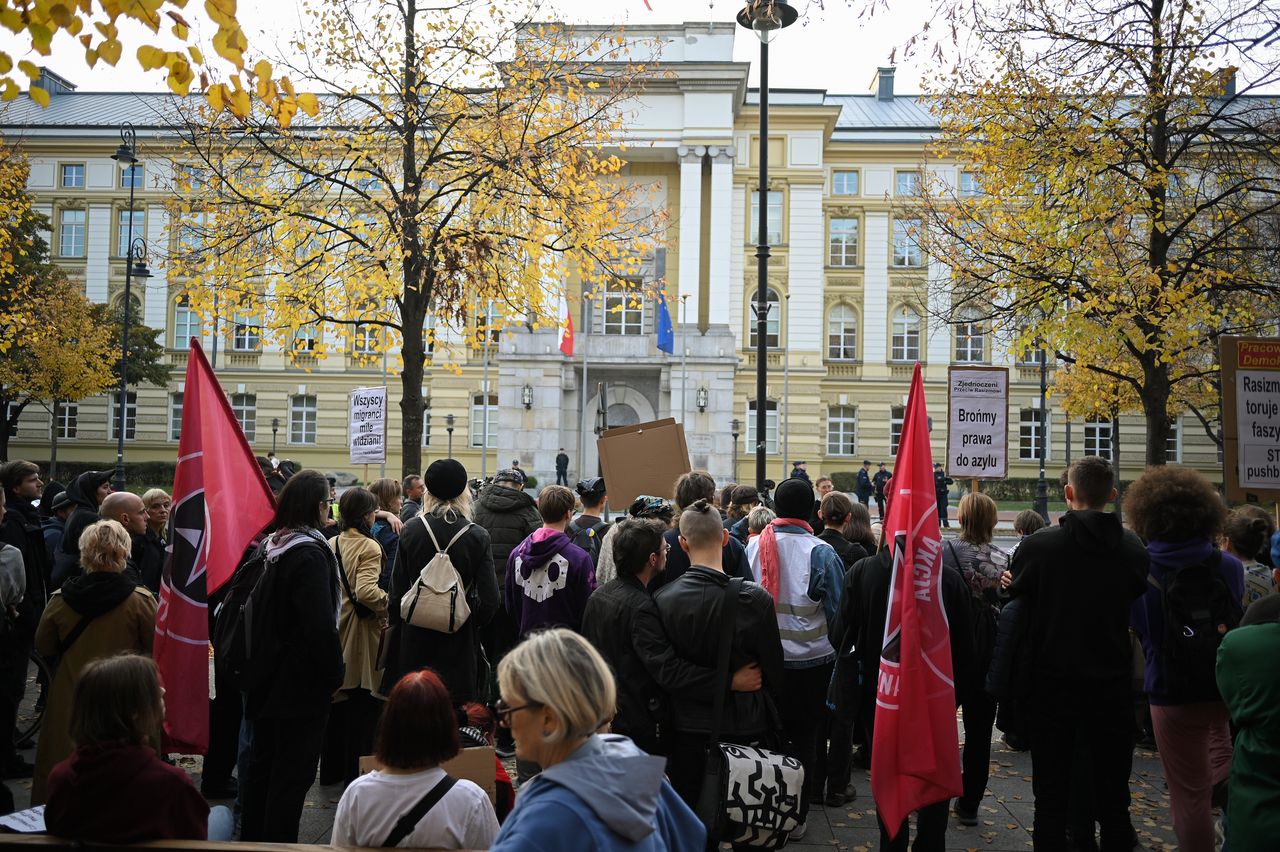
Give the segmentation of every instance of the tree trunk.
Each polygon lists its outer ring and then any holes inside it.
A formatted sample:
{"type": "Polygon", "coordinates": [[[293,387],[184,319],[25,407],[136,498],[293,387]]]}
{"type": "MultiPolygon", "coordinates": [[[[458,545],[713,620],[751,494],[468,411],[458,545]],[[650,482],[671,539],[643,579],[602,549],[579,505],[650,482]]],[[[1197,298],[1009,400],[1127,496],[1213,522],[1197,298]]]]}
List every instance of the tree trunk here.
{"type": "Polygon", "coordinates": [[[50,431],[50,458],[47,478],[50,482],[56,480],[57,468],[58,435],[59,431],[59,414],[62,403],[54,401],[51,418],[50,431]]]}
{"type": "MultiPolygon", "coordinates": [[[[402,476],[423,473],[421,451],[424,420],[423,388],[425,351],[422,329],[424,314],[424,296],[418,288],[408,286],[409,270],[405,269],[406,284],[401,304],[401,321],[403,333],[403,340],[401,352],[403,364],[401,377],[402,389],[400,404],[402,419],[402,476]]],[[[406,268],[410,265],[406,258],[406,268]]]]}
{"type": "Polygon", "coordinates": [[[0,387],[0,462],[9,462],[9,441],[15,435],[21,414],[31,400],[29,398],[21,403],[16,402],[16,397],[10,396],[0,387]]]}
{"type": "Polygon", "coordinates": [[[1168,365],[1163,362],[1159,364],[1143,364],[1144,380],[1140,395],[1143,413],[1145,417],[1146,436],[1145,462],[1148,467],[1164,465],[1167,461],[1167,443],[1171,430],[1171,422],[1168,416],[1168,404],[1171,391],[1168,365]]]}
{"type": "Polygon", "coordinates": [[[1118,520],[1122,520],[1123,485],[1120,462],[1120,451],[1121,447],[1120,436],[1120,417],[1118,412],[1113,411],[1111,420],[1112,424],[1111,448],[1112,461],[1115,474],[1115,486],[1117,494],[1115,502],[1115,513],[1118,520]]]}

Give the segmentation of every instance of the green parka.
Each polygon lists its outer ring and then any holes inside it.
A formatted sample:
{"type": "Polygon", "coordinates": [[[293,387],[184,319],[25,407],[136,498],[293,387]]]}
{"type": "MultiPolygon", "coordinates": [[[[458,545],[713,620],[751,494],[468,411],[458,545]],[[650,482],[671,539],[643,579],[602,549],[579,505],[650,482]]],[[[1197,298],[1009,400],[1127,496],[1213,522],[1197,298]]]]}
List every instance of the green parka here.
{"type": "Polygon", "coordinates": [[[1232,852],[1250,852],[1275,848],[1280,832],[1280,672],[1273,663],[1280,655],[1280,623],[1260,623],[1234,629],[1225,636],[1218,652],[1216,676],[1220,691],[1238,731],[1230,779],[1228,820],[1232,852]]]}

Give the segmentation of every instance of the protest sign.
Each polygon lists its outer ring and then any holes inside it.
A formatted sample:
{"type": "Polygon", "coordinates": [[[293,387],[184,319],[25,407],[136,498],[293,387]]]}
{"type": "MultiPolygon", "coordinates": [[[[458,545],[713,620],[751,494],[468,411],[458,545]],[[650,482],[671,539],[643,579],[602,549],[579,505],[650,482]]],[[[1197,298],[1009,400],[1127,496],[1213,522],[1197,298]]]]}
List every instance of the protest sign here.
{"type": "Polygon", "coordinates": [[[1003,479],[1007,477],[1008,417],[1008,369],[996,367],[951,367],[948,371],[948,435],[945,468],[950,477],[974,479],[1003,479]]]}
{"type": "Polygon", "coordinates": [[[387,387],[356,388],[350,394],[349,417],[350,464],[383,463],[386,458],[386,413],[387,387]]]}
{"type": "Polygon", "coordinates": [[[624,508],[642,494],[671,498],[674,481],[690,470],[688,449],[682,425],[671,418],[612,429],[603,432],[597,443],[598,451],[611,505],[624,508]]]}
{"type": "Polygon", "coordinates": [[[1220,342],[1221,372],[1223,398],[1224,482],[1228,499],[1242,502],[1271,501],[1280,502],[1280,338],[1223,337],[1220,342]]]}

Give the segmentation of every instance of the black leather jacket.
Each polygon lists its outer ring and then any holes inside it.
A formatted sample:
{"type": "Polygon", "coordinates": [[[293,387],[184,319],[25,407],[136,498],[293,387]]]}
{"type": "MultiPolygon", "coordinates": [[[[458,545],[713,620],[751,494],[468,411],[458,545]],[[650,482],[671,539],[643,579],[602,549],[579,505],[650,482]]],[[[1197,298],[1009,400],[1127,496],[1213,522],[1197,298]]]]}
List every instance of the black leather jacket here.
{"type": "MultiPolygon", "coordinates": [[[[730,693],[721,729],[722,737],[755,738],[781,730],[777,708],[782,688],[783,658],[773,601],[764,588],[754,583],[744,583],[738,602],[728,674],[753,661],[762,669],[763,689],[749,693],[730,693]]],[[[726,587],[730,579],[722,572],[695,565],[656,593],[655,600],[663,631],[679,661],[715,670],[726,587]]],[[[658,680],[670,694],[676,729],[683,732],[709,732],[715,687],[674,689],[661,676],[658,680]]]]}

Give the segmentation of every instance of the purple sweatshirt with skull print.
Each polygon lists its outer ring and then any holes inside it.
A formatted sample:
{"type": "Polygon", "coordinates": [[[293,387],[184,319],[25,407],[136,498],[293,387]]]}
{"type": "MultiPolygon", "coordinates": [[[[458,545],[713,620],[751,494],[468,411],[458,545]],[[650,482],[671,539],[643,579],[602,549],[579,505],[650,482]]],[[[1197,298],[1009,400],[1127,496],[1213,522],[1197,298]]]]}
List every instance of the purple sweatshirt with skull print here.
{"type": "Polygon", "coordinates": [[[538,629],[560,626],[579,631],[588,598],[597,586],[591,556],[571,541],[564,532],[543,527],[528,536],[510,554],[507,565],[505,589],[505,603],[507,612],[516,622],[520,639],[538,629]]]}

